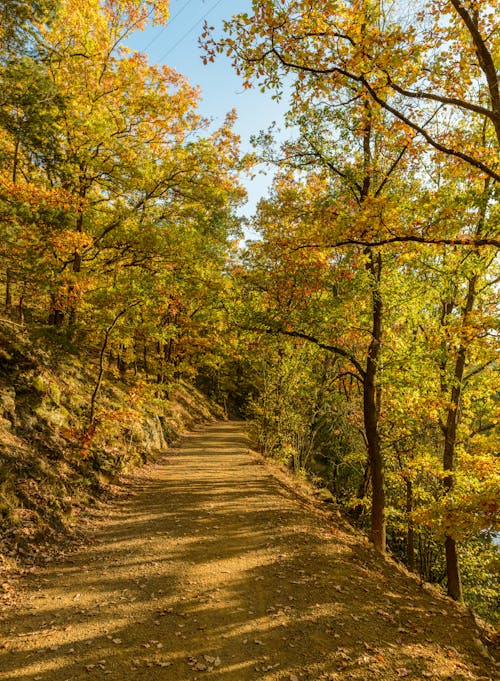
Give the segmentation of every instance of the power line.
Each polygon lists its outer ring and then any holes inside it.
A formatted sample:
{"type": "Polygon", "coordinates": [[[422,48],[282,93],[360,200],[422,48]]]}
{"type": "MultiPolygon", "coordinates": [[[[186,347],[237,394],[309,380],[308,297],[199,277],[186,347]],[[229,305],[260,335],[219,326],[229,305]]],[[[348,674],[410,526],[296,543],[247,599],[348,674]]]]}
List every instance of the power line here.
{"type": "Polygon", "coordinates": [[[198,20],[196,21],[186,33],[182,35],[180,39],[163,54],[159,59],[160,62],[164,60],[168,56],[194,31],[198,26],[204,20],[221,4],[223,0],[217,0],[213,6],[198,20]]]}
{"type": "Polygon", "coordinates": [[[175,20],[193,0],[187,0],[182,6],[176,13],[173,17],[170,17],[165,25],[147,44],[141,51],[146,51],[156,40],[162,36],[162,35],[170,26],[175,20]]]}

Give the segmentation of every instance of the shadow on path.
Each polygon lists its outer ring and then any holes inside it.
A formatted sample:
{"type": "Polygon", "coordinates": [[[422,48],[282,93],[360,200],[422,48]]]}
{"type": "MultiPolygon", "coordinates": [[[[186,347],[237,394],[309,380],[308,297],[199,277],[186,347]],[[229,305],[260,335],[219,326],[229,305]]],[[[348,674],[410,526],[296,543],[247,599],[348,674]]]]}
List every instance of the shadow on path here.
{"type": "Polygon", "coordinates": [[[97,525],[95,544],[29,577],[23,607],[5,614],[0,625],[0,680],[79,681],[86,679],[188,681],[206,676],[219,681],[353,679],[493,679],[493,663],[481,655],[470,615],[445,599],[421,589],[416,581],[374,553],[360,537],[328,524],[322,514],[306,509],[249,453],[242,423],[217,423],[185,437],[180,447],[168,454],[163,463],[136,476],[127,499],[110,506],[97,525]]]}

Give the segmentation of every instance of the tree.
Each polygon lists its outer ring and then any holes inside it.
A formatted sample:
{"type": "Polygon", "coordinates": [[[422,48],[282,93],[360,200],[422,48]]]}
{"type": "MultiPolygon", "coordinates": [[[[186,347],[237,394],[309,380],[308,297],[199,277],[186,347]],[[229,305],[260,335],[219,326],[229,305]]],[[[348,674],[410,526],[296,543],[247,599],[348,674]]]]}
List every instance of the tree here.
{"type": "Polygon", "coordinates": [[[42,20],[30,34],[29,49],[16,45],[18,60],[3,59],[2,72],[4,101],[0,109],[0,208],[2,220],[2,263],[7,273],[5,291],[6,309],[11,310],[18,295],[21,314],[56,328],[44,330],[48,336],[65,338],[79,348],[93,348],[97,359],[97,393],[93,400],[91,420],[95,420],[98,393],[112,363],[119,365],[123,379],[130,370],[145,370],[152,381],[158,380],[158,392],[162,397],[175,376],[195,374],[194,362],[211,346],[210,328],[217,326],[227,257],[240,227],[233,208],[245,197],[237,176],[246,161],[240,160],[237,136],[232,131],[235,114],[231,111],[219,129],[208,132],[209,123],[196,110],[200,92],[170,67],[150,64],[145,55],[131,52],[126,45],[130,33],[152,21],[162,23],[168,19],[168,2],[76,2],[68,0],[59,4],[49,23],[42,20]]]}
{"type": "Polygon", "coordinates": [[[20,52],[24,52],[36,49],[34,44],[36,40],[40,26],[52,19],[59,6],[59,0],[10,0],[4,2],[0,11],[0,41],[1,61],[17,56],[20,52]]]}
{"type": "MultiPolygon", "coordinates": [[[[249,88],[253,82],[278,94],[289,88],[295,104],[326,98],[335,100],[342,107],[346,90],[362,90],[373,106],[386,112],[393,119],[393,125],[386,125],[386,135],[391,137],[394,127],[401,128],[411,146],[415,140],[423,140],[429,149],[443,156],[463,178],[486,175],[494,182],[499,182],[500,118],[500,97],[494,57],[499,51],[500,13],[497,2],[480,3],[463,0],[429,1],[412,5],[410,12],[402,12],[399,4],[380,2],[325,2],[319,7],[306,0],[254,0],[252,14],[238,14],[225,24],[226,36],[216,41],[205,32],[206,58],[212,60],[217,52],[226,52],[233,60],[234,66],[249,88]]],[[[439,233],[428,234],[415,223],[408,229],[390,233],[382,231],[370,239],[358,234],[357,241],[378,244],[398,241],[451,242],[439,233]]],[[[498,246],[500,242],[496,233],[475,237],[466,232],[453,237],[455,243],[498,246]]]]}
{"type": "MultiPolygon", "coordinates": [[[[449,211],[449,202],[432,203],[424,166],[429,165],[454,178],[455,184],[480,182],[483,177],[489,187],[498,186],[498,153],[500,146],[500,99],[495,64],[499,31],[495,2],[482,4],[452,0],[448,2],[423,2],[404,15],[398,4],[369,1],[324,3],[319,7],[303,0],[284,2],[254,0],[253,15],[239,14],[225,24],[226,36],[216,41],[205,31],[206,59],[213,59],[218,51],[229,55],[248,88],[255,82],[281,96],[286,89],[292,93],[288,122],[301,121],[301,136],[309,149],[288,147],[280,162],[300,168],[324,167],[350,187],[351,196],[342,195],[341,201],[330,201],[330,223],[320,234],[313,228],[296,248],[326,248],[357,244],[366,247],[367,269],[371,276],[373,321],[364,380],[366,434],[373,463],[379,461],[380,438],[376,402],[376,383],[382,335],[383,302],[380,294],[382,255],[373,253],[372,248],[402,242],[499,247],[498,224],[483,221],[479,232],[469,220],[457,221],[449,211]],[[405,201],[406,211],[387,201],[386,185],[405,157],[411,159],[417,183],[406,182],[406,190],[418,190],[413,200],[405,201]],[[377,191],[373,187],[380,165],[372,151],[370,139],[375,136],[391,149],[395,140],[403,140],[377,191]],[[354,162],[347,166],[337,163],[340,148],[345,152],[344,142],[351,129],[356,129],[363,144],[357,162],[364,172],[356,178],[354,162]],[[335,137],[317,133],[319,120],[335,118],[335,137]],[[352,122],[340,119],[355,107],[364,113],[352,122]],[[352,195],[356,206],[353,220],[352,195]]],[[[466,351],[463,347],[456,359],[450,407],[443,428],[444,444],[445,491],[451,496],[457,421],[457,409],[466,351]]],[[[450,595],[460,598],[460,589],[452,536],[446,538],[450,595]]],[[[378,507],[376,489],[383,489],[383,478],[374,484],[374,508],[378,507]]],[[[383,471],[381,462],[371,472],[383,471]]],[[[473,199],[466,210],[474,211],[473,199]]],[[[385,150],[378,157],[387,158],[385,150]]]]}
{"type": "Polygon", "coordinates": [[[44,59],[36,66],[40,75],[37,90],[33,84],[21,87],[14,68],[8,74],[13,90],[11,109],[4,108],[4,127],[14,145],[14,175],[59,189],[69,209],[65,220],[53,224],[53,232],[43,237],[53,261],[45,267],[53,272],[45,278],[51,301],[50,320],[61,326],[65,321],[74,331],[77,309],[90,294],[97,279],[115,276],[117,268],[146,268],[152,249],[157,255],[154,267],[161,269],[161,254],[168,268],[175,259],[183,221],[186,250],[192,233],[203,233],[206,237],[201,243],[208,249],[224,249],[229,232],[237,228],[230,211],[243,195],[236,185],[238,162],[237,140],[231,131],[233,113],[219,130],[204,136],[208,123],[196,114],[198,92],[172,69],[149,64],[143,55],[129,53],[123,42],[132,30],[142,26],[153,13],[158,21],[166,21],[166,3],[108,3],[103,8],[97,3],[64,3],[54,21],[40,29],[39,40],[44,59]],[[46,107],[33,104],[43,85],[51,94],[46,107]]]}
{"type": "MultiPolygon", "coordinates": [[[[495,438],[489,435],[497,409],[487,396],[496,394],[498,375],[491,352],[497,343],[492,298],[498,275],[498,258],[487,252],[465,251],[459,247],[438,249],[426,247],[402,253],[402,279],[396,285],[406,291],[407,303],[396,319],[388,320],[388,346],[393,348],[385,363],[385,383],[387,387],[387,414],[383,414],[384,434],[399,462],[397,474],[405,482],[407,495],[406,515],[409,533],[416,518],[428,524],[446,547],[447,594],[458,600],[462,598],[460,579],[458,544],[474,532],[485,531],[495,523],[496,506],[490,493],[495,467],[495,438]],[[483,450],[479,452],[473,441],[484,427],[483,450]],[[488,417],[482,408],[476,413],[476,401],[488,403],[488,417]],[[470,398],[473,382],[475,399],[470,398]],[[485,420],[481,426],[480,412],[485,420]]],[[[441,205],[454,214],[456,223],[467,222],[470,229],[480,233],[495,214],[490,182],[468,188],[455,186],[454,178],[441,175],[439,192],[441,205]]]]}
{"type": "MultiPolygon", "coordinates": [[[[346,104],[339,108],[326,97],[319,103],[314,100],[296,101],[288,113],[288,121],[298,127],[299,139],[284,144],[277,154],[270,146],[270,139],[263,134],[264,159],[274,161],[282,170],[282,176],[276,184],[276,198],[267,206],[262,202],[257,224],[277,260],[294,267],[287,275],[303,283],[299,293],[305,303],[311,296],[303,291],[318,293],[333,286],[327,276],[337,279],[345,273],[340,266],[336,272],[337,255],[327,255],[337,243],[348,244],[359,235],[368,239],[382,228],[391,230],[409,215],[395,187],[401,190],[405,175],[412,162],[407,138],[396,128],[391,139],[383,136],[387,123],[385,114],[373,106],[362,85],[347,84],[343,92],[346,104]],[[298,192],[290,187],[302,176],[304,181],[298,192]],[[321,275],[308,271],[313,261],[320,270],[321,275]]],[[[358,285],[362,311],[370,310],[368,319],[353,315],[352,324],[359,332],[331,333],[326,341],[314,317],[314,311],[322,318],[329,319],[332,311],[325,312],[328,296],[322,302],[322,308],[309,310],[293,324],[287,319],[288,328],[282,327],[279,332],[314,342],[350,362],[362,388],[363,422],[372,488],[371,519],[371,537],[378,551],[385,551],[385,500],[384,461],[380,438],[381,392],[379,382],[379,372],[382,354],[384,317],[383,282],[384,256],[370,247],[358,247],[346,258],[352,262],[348,277],[358,285]],[[357,335],[364,338],[353,347],[346,344],[346,338],[353,340],[357,335]],[[363,276],[355,272],[364,268],[363,276]],[[304,318],[310,326],[306,330],[304,318]]],[[[280,284],[286,292],[291,285],[280,277],[280,284]]]]}

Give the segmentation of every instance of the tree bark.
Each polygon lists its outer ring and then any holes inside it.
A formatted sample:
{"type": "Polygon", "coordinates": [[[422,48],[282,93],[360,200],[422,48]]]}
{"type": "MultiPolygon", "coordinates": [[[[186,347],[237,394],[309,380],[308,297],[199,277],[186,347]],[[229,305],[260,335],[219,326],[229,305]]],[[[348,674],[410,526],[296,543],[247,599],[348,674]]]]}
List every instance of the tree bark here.
{"type": "Polygon", "coordinates": [[[367,268],[372,278],[372,322],[371,339],[368,351],[366,367],[363,383],[363,403],[364,425],[372,482],[371,535],[371,540],[378,551],[385,552],[386,545],[385,488],[385,482],[384,463],[380,445],[379,424],[379,408],[376,382],[381,344],[382,330],[383,303],[379,288],[382,264],[382,258],[379,252],[375,257],[372,251],[368,250],[369,259],[367,264],[367,268]]]}
{"type": "Polygon", "coordinates": [[[463,596],[462,587],[458,555],[456,542],[451,536],[446,536],[445,541],[446,570],[447,576],[447,595],[457,601],[463,601],[463,596]]]}
{"type": "MultiPolygon", "coordinates": [[[[454,377],[444,430],[443,469],[446,474],[443,485],[444,485],[445,495],[451,495],[454,487],[455,450],[457,437],[457,430],[459,418],[459,407],[466,363],[467,341],[463,336],[459,346],[454,368],[454,377]]],[[[447,591],[449,596],[458,601],[463,599],[456,540],[446,533],[445,540],[445,548],[447,575],[447,591]]],[[[462,310],[462,328],[466,329],[475,301],[478,276],[474,275],[469,280],[465,304],[462,310]]]]}
{"type": "MultiPolygon", "coordinates": [[[[69,288],[70,305],[68,322],[70,330],[73,330],[76,323],[77,312],[75,299],[71,300],[71,298],[74,298],[75,287],[72,283],[69,288]]],[[[77,249],[75,249],[73,259],[72,269],[75,274],[79,274],[81,272],[82,264],[82,257],[81,252],[77,249]]],[[[83,233],[84,223],[84,215],[82,206],[80,204],[76,221],[76,230],[79,234],[83,233]]],[[[82,202],[86,198],[87,188],[85,181],[80,180],[80,184],[79,197],[82,202]]]]}
{"type": "Polygon", "coordinates": [[[413,487],[411,479],[408,477],[406,480],[406,512],[408,517],[406,549],[407,555],[407,566],[410,571],[415,572],[415,540],[414,525],[411,519],[411,514],[413,510],[413,487]]]}
{"type": "Polygon", "coordinates": [[[12,274],[10,268],[7,268],[6,273],[5,296],[5,311],[7,314],[11,311],[12,305],[12,274]]]}

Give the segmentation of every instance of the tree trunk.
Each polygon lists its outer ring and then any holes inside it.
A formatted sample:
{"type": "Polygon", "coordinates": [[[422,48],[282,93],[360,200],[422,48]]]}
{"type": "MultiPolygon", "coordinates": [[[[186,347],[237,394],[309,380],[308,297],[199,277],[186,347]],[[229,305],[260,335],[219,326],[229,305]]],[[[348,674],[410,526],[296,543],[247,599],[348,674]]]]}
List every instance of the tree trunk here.
{"type": "Polygon", "coordinates": [[[461,580],[456,542],[452,537],[446,535],[445,542],[446,568],[447,578],[447,595],[457,601],[462,601],[463,597],[461,580]]]}
{"type": "MultiPolygon", "coordinates": [[[[454,487],[455,450],[459,417],[459,407],[466,363],[467,345],[466,339],[462,337],[455,362],[454,376],[444,433],[443,469],[447,474],[444,479],[444,484],[445,495],[450,495],[454,487]]],[[[447,578],[447,592],[449,596],[460,602],[463,598],[456,541],[448,533],[445,538],[445,547],[447,578]]],[[[466,329],[475,301],[478,276],[474,274],[469,281],[465,304],[462,310],[462,328],[466,329]]]]}
{"type": "Polygon", "coordinates": [[[160,385],[163,383],[163,379],[164,373],[163,367],[165,355],[162,345],[161,341],[158,341],[156,349],[157,353],[157,384],[160,385]]]}
{"type": "Polygon", "coordinates": [[[49,325],[57,326],[58,328],[62,326],[64,319],[64,313],[58,301],[56,294],[51,294],[51,304],[49,313],[48,320],[49,325]]]}
{"type": "Polygon", "coordinates": [[[168,343],[168,347],[165,348],[165,359],[168,365],[172,363],[172,361],[174,350],[174,342],[173,338],[170,338],[168,343]]]}
{"type": "MultiPolygon", "coordinates": [[[[460,384],[454,386],[452,390],[452,400],[448,410],[443,457],[443,467],[444,471],[451,472],[444,479],[445,496],[451,494],[454,486],[454,479],[451,473],[455,466],[455,452],[458,404],[454,399],[459,399],[461,388],[461,381],[460,384]]],[[[463,598],[457,549],[455,540],[447,534],[445,537],[445,548],[447,579],[447,592],[450,597],[460,602],[463,598]]],[[[459,355],[455,369],[461,364],[460,359],[462,347],[460,348],[459,355]]],[[[465,360],[465,351],[462,358],[465,360]]],[[[457,371],[455,371],[455,376],[457,379],[457,371]]],[[[463,377],[463,368],[461,372],[463,377]]]]}
{"type": "Polygon", "coordinates": [[[383,459],[380,448],[380,443],[376,425],[374,422],[370,413],[371,408],[369,399],[365,405],[365,426],[368,443],[368,448],[372,478],[372,497],[371,520],[371,533],[370,537],[376,549],[381,552],[385,552],[386,546],[385,492],[384,469],[383,459]]]}
{"type": "Polygon", "coordinates": [[[385,488],[384,471],[384,463],[380,445],[380,437],[378,429],[379,409],[376,381],[380,351],[381,347],[383,304],[379,288],[382,264],[381,253],[374,256],[372,250],[366,249],[369,256],[367,268],[372,277],[372,335],[367,357],[366,371],[363,382],[363,402],[364,424],[372,482],[371,539],[376,549],[383,553],[386,548],[385,488]]]}
{"type": "Polygon", "coordinates": [[[18,305],[18,315],[19,321],[22,325],[23,324],[25,320],[24,309],[24,302],[26,291],[27,285],[25,280],[23,283],[23,287],[19,298],[18,305]]]}
{"type": "MultiPolygon", "coordinates": [[[[5,305],[5,311],[8,315],[10,313],[12,306],[12,272],[10,268],[7,268],[6,273],[5,305]]],[[[19,138],[16,138],[14,149],[13,165],[12,170],[12,181],[14,185],[17,183],[17,172],[19,160],[19,153],[20,143],[19,138]]]]}
{"type": "Polygon", "coordinates": [[[7,268],[6,273],[5,297],[5,311],[8,315],[11,310],[12,306],[12,274],[10,268],[7,268]]]}
{"type": "Polygon", "coordinates": [[[408,517],[406,549],[407,555],[407,566],[410,571],[415,572],[415,550],[414,529],[414,525],[411,516],[413,509],[413,487],[411,479],[407,477],[406,482],[406,512],[408,517]]]}
{"type": "MultiPolygon", "coordinates": [[[[70,305],[68,321],[69,328],[71,334],[73,331],[76,323],[77,313],[76,296],[74,295],[75,287],[72,283],[69,287],[69,301],[70,305]]],[[[82,265],[82,257],[80,252],[77,248],[74,252],[72,268],[74,273],[78,275],[81,271],[82,265]]],[[[76,230],[79,234],[83,233],[84,221],[84,216],[83,209],[80,205],[76,221],[76,230]]],[[[82,201],[85,199],[87,190],[85,183],[80,186],[79,196],[82,201]]]]}

